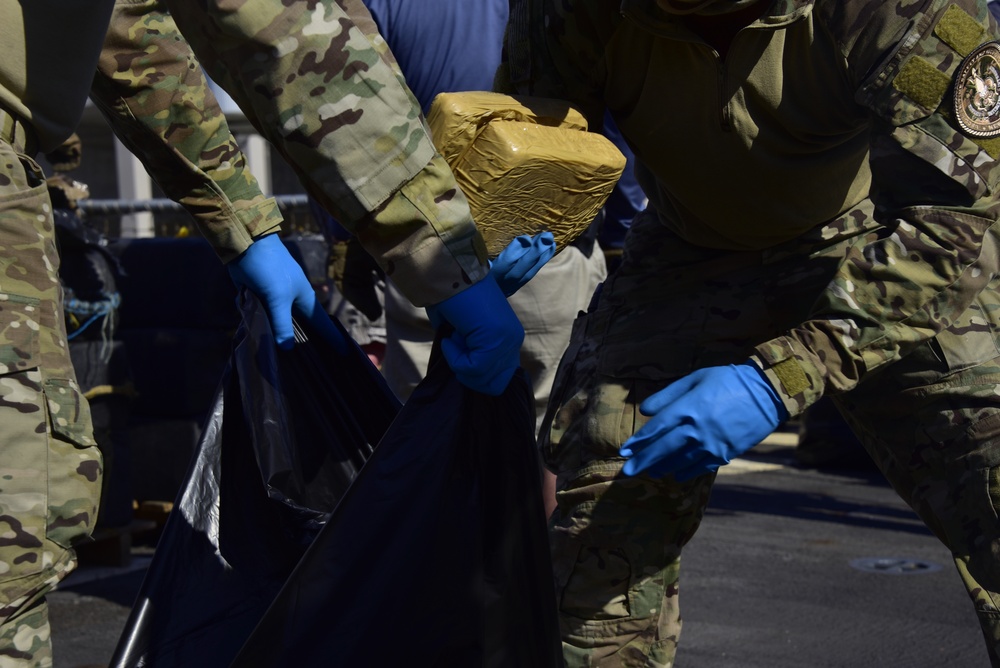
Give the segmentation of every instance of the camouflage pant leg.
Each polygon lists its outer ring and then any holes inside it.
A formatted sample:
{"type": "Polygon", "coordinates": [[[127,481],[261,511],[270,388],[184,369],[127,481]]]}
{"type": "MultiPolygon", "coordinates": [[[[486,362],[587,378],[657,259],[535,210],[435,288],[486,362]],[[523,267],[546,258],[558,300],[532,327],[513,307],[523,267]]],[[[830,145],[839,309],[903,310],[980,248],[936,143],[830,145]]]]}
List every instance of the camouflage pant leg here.
{"type": "Polygon", "coordinates": [[[699,526],[715,475],[703,476],[682,485],[668,479],[626,478],[621,475],[622,462],[616,451],[634,429],[639,417],[635,396],[644,393],[642,381],[619,382],[612,378],[591,376],[575,387],[570,399],[562,404],[557,418],[561,444],[573,443],[574,467],[554,451],[545,459],[550,466],[557,462],[557,506],[550,525],[550,538],[564,656],[568,668],[599,666],[603,668],[648,667],[666,668],[673,664],[681,628],[679,604],[679,573],[681,550],[699,526]]]}
{"type": "Polygon", "coordinates": [[[571,342],[558,371],[539,441],[547,467],[557,474],[557,505],[550,532],[565,656],[569,667],[660,667],[672,665],[680,630],[678,587],[681,549],[698,529],[715,475],[679,484],[672,479],[624,478],[618,453],[621,444],[649,419],[636,409],[645,398],[698,367],[744,362],[755,345],[798,323],[826,283],[837,262],[802,262],[803,258],[842,254],[847,238],[823,229],[771,254],[728,253],[693,247],[674,237],[647,213],[636,219],[630,230],[622,265],[606,283],[592,311],[575,322],[571,342]]]}
{"type": "Polygon", "coordinates": [[[0,630],[0,665],[16,661],[21,665],[41,665],[50,652],[44,624],[44,593],[74,567],[73,543],[88,536],[96,519],[101,479],[101,458],[93,438],[89,409],[76,382],[68,352],[50,203],[40,170],[30,159],[18,155],[10,144],[0,140],[0,630]]]}
{"type": "MultiPolygon", "coordinates": [[[[646,419],[637,409],[643,399],[693,368],[695,356],[679,330],[666,322],[696,327],[705,319],[696,315],[702,308],[697,295],[684,290],[675,291],[648,284],[641,262],[633,262],[607,281],[593,310],[575,321],[570,343],[556,374],[548,411],[539,435],[543,459],[557,477],[556,507],[549,530],[564,652],[568,668],[599,666],[605,668],[671,667],[681,628],[679,605],[679,573],[681,550],[699,527],[715,475],[705,476],[681,485],[670,479],[626,478],[620,473],[624,460],[617,455],[621,445],[646,419]],[[614,327],[629,322],[629,313],[646,314],[646,322],[638,329],[614,327]],[[654,311],[668,317],[648,317],[654,311]]],[[[637,221],[632,230],[639,247],[651,242],[660,230],[637,221]]]]}
{"type": "Polygon", "coordinates": [[[48,610],[44,597],[40,596],[22,612],[0,625],[0,663],[0,668],[51,668],[53,664],[51,641],[51,631],[48,619],[48,610]]]}
{"type": "Polygon", "coordinates": [[[888,480],[950,551],[977,612],[993,666],[1000,666],[1000,450],[1000,286],[996,285],[982,295],[954,326],[891,367],[835,400],[888,480]]]}

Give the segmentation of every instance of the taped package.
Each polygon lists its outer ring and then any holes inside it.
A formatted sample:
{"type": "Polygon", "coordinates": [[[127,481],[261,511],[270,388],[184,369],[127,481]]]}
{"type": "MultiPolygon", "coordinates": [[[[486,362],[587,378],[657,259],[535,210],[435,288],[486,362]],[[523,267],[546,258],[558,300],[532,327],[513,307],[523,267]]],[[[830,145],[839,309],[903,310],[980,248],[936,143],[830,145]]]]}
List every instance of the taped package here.
{"type": "Polygon", "coordinates": [[[612,142],[602,135],[588,131],[586,119],[565,102],[550,99],[512,96],[487,92],[443,93],[435,98],[427,118],[437,148],[454,171],[459,186],[468,198],[474,219],[486,242],[489,255],[492,259],[516,237],[523,234],[531,235],[547,230],[552,232],[560,251],[587,229],[605,203],[625,166],[625,157],[612,142]]]}

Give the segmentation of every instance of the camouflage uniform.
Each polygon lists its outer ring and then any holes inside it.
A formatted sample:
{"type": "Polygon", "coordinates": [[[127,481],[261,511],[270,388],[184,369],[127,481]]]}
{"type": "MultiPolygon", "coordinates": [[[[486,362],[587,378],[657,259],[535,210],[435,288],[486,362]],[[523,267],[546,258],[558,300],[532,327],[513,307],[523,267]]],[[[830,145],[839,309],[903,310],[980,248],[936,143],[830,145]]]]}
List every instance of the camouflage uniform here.
{"type": "MultiPolygon", "coordinates": [[[[22,375],[35,382],[35,401],[42,397],[35,374],[43,378],[44,397],[54,396],[67,404],[62,413],[71,426],[55,421],[51,430],[58,436],[68,432],[77,445],[72,454],[50,434],[48,446],[37,439],[45,433],[36,425],[37,438],[26,442],[10,418],[4,418],[3,440],[18,443],[4,450],[2,467],[16,484],[3,487],[3,521],[23,527],[9,544],[0,546],[0,563],[5,565],[3,592],[3,635],[0,639],[0,666],[50,665],[51,652],[44,594],[76,565],[70,543],[86,538],[92,528],[100,485],[100,455],[94,445],[87,402],[80,396],[66,349],[61,300],[56,278],[59,266],[52,239],[51,203],[33,185],[42,174],[29,158],[37,144],[32,126],[21,124],[22,139],[6,138],[21,150],[21,162],[9,158],[5,165],[10,174],[9,188],[19,202],[0,217],[3,243],[11,243],[6,256],[20,260],[5,273],[23,272],[53,279],[52,287],[42,283],[32,292],[16,283],[1,286],[5,303],[20,304],[26,297],[35,301],[19,309],[39,313],[40,326],[25,326],[17,309],[2,321],[6,339],[9,332],[36,330],[54,351],[39,359],[17,346],[31,341],[16,339],[7,344],[11,354],[26,357],[15,367],[14,358],[2,361],[12,383],[23,383],[22,375]],[[34,254],[21,238],[26,234],[40,250],[34,254]],[[33,507],[26,500],[33,491],[38,496],[33,507]],[[46,541],[35,544],[26,539],[33,535],[46,541]],[[43,500],[48,485],[48,511],[43,500]],[[47,511],[49,530],[44,532],[47,511]]],[[[118,2],[115,7],[93,87],[93,97],[123,141],[142,158],[165,192],[187,206],[223,260],[233,259],[250,245],[252,237],[276,230],[282,221],[273,200],[264,197],[251,174],[194,58],[168,16],[156,2],[118,2]]],[[[17,386],[11,385],[8,392],[32,398],[17,386]]]]}
{"type": "Polygon", "coordinates": [[[235,3],[157,2],[153,0],[118,0],[91,95],[125,145],[138,156],[167,195],[185,205],[225,262],[237,256],[258,236],[277,229],[280,220],[272,200],[262,197],[197,66],[199,61],[235,99],[261,134],[287,159],[311,194],[354,234],[417,306],[438,303],[484,277],[488,271],[485,246],[450,170],[434,149],[417,105],[362,2],[279,3],[272,0],[245,0],[235,3]]]}
{"type": "Polygon", "coordinates": [[[167,196],[184,205],[224,263],[233,259],[248,248],[253,238],[279,230],[282,220],[274,199],[265,197],[238,147],[221,110],[194,55],[161,1],[155,0],[117,0],[90,96],[123,144],[138,157],[167,196]]]}
{"type": "Polygon", "coordinates": [[[486,247],[472,220],[467,203],[444,160],[436,152],[418,106],[366,8],[360,0],[293,2],[251,0],[196,2],[167,0],[172,15],[210,76],[232,96],[254,126],[294,168],[307,191],[359,240],[414,305],[424,306],[445,300],[488,275],[486,247]]]}
{"type": "Polygon", "coordinates": [[[979,49],[998,35],[985,2],[796,0],[711,3],[689,18],[664,10],[684,5],[684,0],[518,0],[508,33],[507,78],[523,93],[570,99],[595,122],[607,107],[637,155],[637,174],[651,203],[628,232],[622,265],[604,286],[594,307],[575,323],[571,345],[561,363],[539,443],[547,464],[558,476],[558,506],[550,531],[568,666],[672,666],[680,630],[678,579],[681,550],[699,526],[715,475],[679,484],[671,478],[623,477],[619,446],[649,419],[637,410],[643,399],[697,368],[756,360],[794,417],[826,393],[839,402],[888,480],[951,551],[980,618],[991,660],[1000,666],[1000,530],[996,468],[1000,461],[1000,306],[997,227],[1000,142],[997,121],[998,52],[979,49]],[[733,38],[723,59],[700,35],[725,22],[728,10],[758,12],[733,38]]]}
{"type": "Polygon", "coordinates": [[[42,171],[30,157],[30,128],[7,121],[0,137],[0,589],[0,667],[53,665],[44,593],[76,565],[72,544],[88,536],[96,519],[101,479],[101,457],[94,440],[89,408],[78,385],[68,352],[51,205],[42,171]]]}
{"type": "MultiPolygon", "coordinates": [[[[159,3],[141,0],[62,2],[0,0],[0,179],[1,302],[12,306],[0,309],[0,396],[5,398],[0,435],[0,668],[52,665],[44,593],[75,565],[70,543],[87,537],[95,520],[101,461],[93,441],[88,408],[76,385],[66,349],[51,213],[42,175],[30,156],[54,150],[73,133],[93,81],[93,97],[125,144],[139,155],[164,192],[186,206],[223,260],[232,259],[281,222],[273,202],[261,195],[185,42],[159,3]],[[104,43],[112,9],[115,14],[104,43]]],[[[311,191],[351,226],[388,273],[407,286],[408,296],[418,304],[438,303],[487,275],[486,248],[449,170],[434,150],[414,102],[391,66],[391,58],[361,3],[251,1],[216,8],[180,2],[190,35],[218,68],[214,73],[246,107],[251,118],[293,164],[311,191]],[[237,84],[224,74],[228,69],[242,77],[237,84]]]]}
{"type": "Polygon", "coordinates": [[[77,3],[72,6],[0,1],[0,175],[0,668],[53,665],[44,593],[76,565],[72,545],[88,536],[96,519],[103,463],[93,438],[89,408],[76,381],[66,341],[51,204],[42,172],[32,158],[38,150],[52,151],[70,136],[82,110],[111,7],[110,3],[77,3]],[[73,53],[73,63],[47,78],[40,63],[51,62],[57,49],[74,43],[72,35],[89,27],[98,35],[73,53]],[[48,28],[56,10],[66,19],[66,24],[48,28]]]}

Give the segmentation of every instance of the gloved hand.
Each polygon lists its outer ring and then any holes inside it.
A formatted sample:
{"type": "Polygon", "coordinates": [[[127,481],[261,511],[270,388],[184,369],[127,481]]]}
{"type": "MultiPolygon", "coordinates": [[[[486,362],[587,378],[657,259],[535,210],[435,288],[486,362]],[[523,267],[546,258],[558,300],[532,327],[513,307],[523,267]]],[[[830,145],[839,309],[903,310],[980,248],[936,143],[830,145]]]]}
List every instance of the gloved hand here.
{"type": "Polygon", "coordinates": [[[620,451],[621,456],[629,458],[623,469],[626,475],[645,473],[656,478],[672,473],[680,483],[717,469],[760,442],[788,418],[788,413],[777,394],[764,375],[753,362],[748,361],[742,364],[704,368],[687,375],[646,399],[640,406],[640,412],[653,418],[625,442],[620,451]]]}
{"type": "Polygon", "coordinates": [[[517,236],[490,264],[492,274],[504,295],[509,297],[527,283],[556,252],[556,246],[552,232],[544,231],[532,237],[527,235],[517,236]]]}
{"type": "Polygon", "coordinates": [[[519,365],[519,351],[524,338],[524,330],[491,273],[484,279],[444,301],[426,308],[429,316],[436,328],[442,322],[447,322],[456,330],[441,342],[441,352],[461,383],[474,390],[496,396],[503,392],[519,365]]]}
{"type": "Polygon", "coordinates": [[[329,342],[340,350],[344,344],[343,339],[328,315],[318,301],[314,289],[301,268],[288,251],[277,234],[271,234],[258,239],[242,254],[227,265],[231,278],[237,286],[245,286],[259,298],[265,307],[277,345],[286,350],[294,346],[293,314],[305,319],[329,342]]]}

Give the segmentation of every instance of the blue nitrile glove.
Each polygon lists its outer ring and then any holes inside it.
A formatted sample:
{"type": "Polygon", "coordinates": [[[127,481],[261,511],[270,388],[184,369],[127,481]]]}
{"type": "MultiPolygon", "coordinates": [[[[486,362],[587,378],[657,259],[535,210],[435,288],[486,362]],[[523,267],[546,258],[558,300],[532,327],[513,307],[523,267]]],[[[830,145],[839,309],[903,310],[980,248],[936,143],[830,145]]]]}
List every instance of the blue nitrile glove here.
{"type": "Polygon", "coordinates": [[[517,236],[490,264],[492,274],[504,295],[510,297],[533,277],[547,261],[555,255],[556,246],[552,232],[544,231],[532,237],[527,235],[517,236]]]}
{"type": "Polygon", "coordinates": [[[456,330],[441,342],[441,352],[461,383],[474,390],[496,396],[503,392],[519,365],[519,351],[524,338],[524,330],[491,273],[484,279],[444,301],[427,307],[428,315],[435,326],[442,322],[448,322],[456,330]]]}
{"type": "Polygon", "coordinates": [[[621,456],[629,458],[623,469],[626,475],[647,474],[656,478],[673,473],[676,479],[682,482],[717,469],[748,450],[774,431],[788,416],[787,410],[765,376],[752,361],[743,364],[703,368],[687,375],[646,399],[640,406],[640,412],[653,418],[625,442],[620,451],[621,456]]]}
{"type": "Polygon", "coordinates": [[[342,344],[342,339],[327,313],[319,303],[313,288],[301,267],[293,258],[277,234],[270,234],[256,240],[246,251],[227,265],[231,278],[237,286],[245,286],[258,297],[265,307],[277,345],[284,350],[294,347],[293,314],[306,320],[328,341],[339,348],[342,344]]]}

